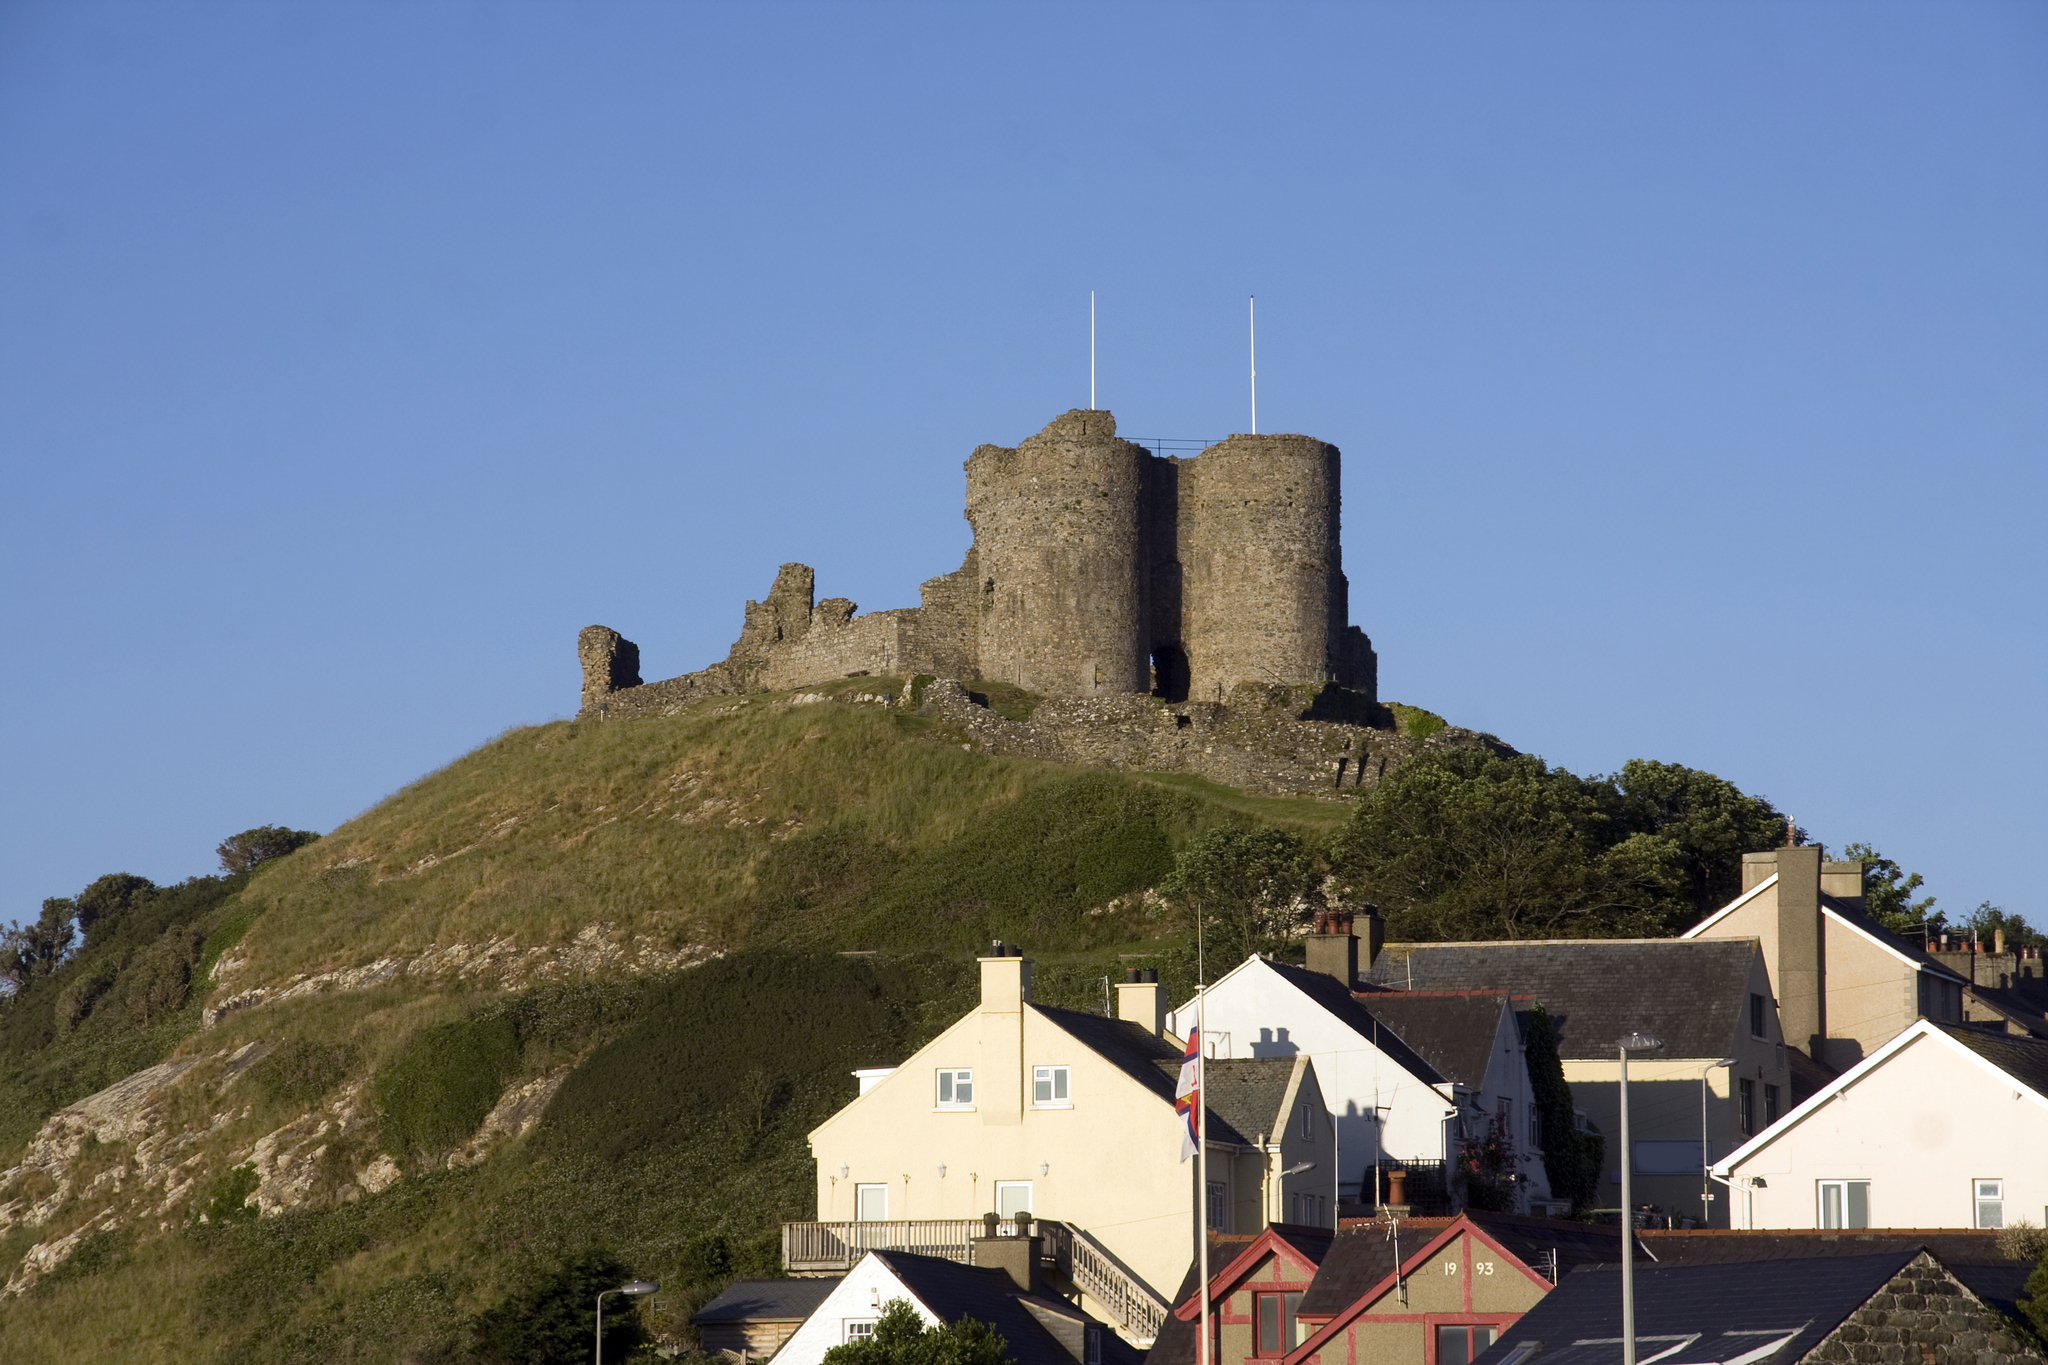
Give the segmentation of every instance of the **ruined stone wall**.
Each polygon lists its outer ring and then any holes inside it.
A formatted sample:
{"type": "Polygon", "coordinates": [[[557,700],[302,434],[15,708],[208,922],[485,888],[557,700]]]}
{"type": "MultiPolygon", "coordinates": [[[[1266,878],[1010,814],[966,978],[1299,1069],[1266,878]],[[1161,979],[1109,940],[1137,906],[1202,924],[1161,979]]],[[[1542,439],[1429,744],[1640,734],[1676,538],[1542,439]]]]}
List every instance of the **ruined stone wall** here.
{"type": "Polygon", "coordinates": [[[1294,685],[1336,680],[1345,624],[1346,596],[1337,533],[1340,466],[1337,448],[1306,436],[1234,436],[1180,467],[1180,540],[1184,594],[1182,608],[1191,700],[1221,700],[1239,683],[1294,685]]]}
{"type": "Polygon", "coordinates": [[[579,634],[578,651],[583,676],[581,708],[587,710],[600,704],[615,690],[640,685],[638,646],[615,631],[599,625],[584,628],[579,634]]]}
{"type": "Polygon", "coordinates": [[[772,690],[784,690],[814,682],[856,675],[891,675],[905,672],[906,636],[913,633],[917,609],[899,609],[855,617],[855,603],[839,597],[818,603],[806,634],[772,653],[758,673],[759,686],[772,690]]]}
{"type": "Polygon", "coordinates": [[[1117,439],[1114,417],[1106,411],[1074,409],[1013,449],[983,445],[967,461],[968,509],[988,606],[981,616],[977,656],[981,673],[1052,697],[1100,696],[1149,690],[1150,678],[1138,541],[1141,465],[1151,457],[1135,444],[1117,439]]]}
{"type": "Polygon", "coordinates": [[[941,677],[979,678],[978,652],[984,603],[977,550],[970,546],[961,568],[950,574],[930,579],[920,586],[920,608],[905,649],[905,672],[928,673],[941,677]]]}

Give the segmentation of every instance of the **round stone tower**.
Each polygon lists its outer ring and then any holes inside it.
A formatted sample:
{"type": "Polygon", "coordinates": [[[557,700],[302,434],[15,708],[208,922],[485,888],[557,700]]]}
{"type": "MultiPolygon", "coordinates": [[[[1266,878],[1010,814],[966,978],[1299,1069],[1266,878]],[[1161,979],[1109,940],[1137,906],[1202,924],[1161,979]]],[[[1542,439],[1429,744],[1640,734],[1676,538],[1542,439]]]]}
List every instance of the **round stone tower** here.
{"type": "Polygon", "coordinates": [[[967,460],[967,517],[973,528],[981,593],[978,664],[982,675],[1054,697],[1082,697],[1146,691],[1150,685],[1139,540],[1141,467],[1149,456],[1142,448],[1117,438],[1115,420],[1107,410],[1070,410],[1014,449],[983,445],[967,460]]]}
{"type": "Polygon", "coordinates": [[[1181,466],[1183,632],[1192,701],[1221,701],[1237,683],[1318,684],[1337,679],[1348,605],[1339,544],[1340,455],[1336,447],[1302,435],[1234,435],[1181,466]]]}

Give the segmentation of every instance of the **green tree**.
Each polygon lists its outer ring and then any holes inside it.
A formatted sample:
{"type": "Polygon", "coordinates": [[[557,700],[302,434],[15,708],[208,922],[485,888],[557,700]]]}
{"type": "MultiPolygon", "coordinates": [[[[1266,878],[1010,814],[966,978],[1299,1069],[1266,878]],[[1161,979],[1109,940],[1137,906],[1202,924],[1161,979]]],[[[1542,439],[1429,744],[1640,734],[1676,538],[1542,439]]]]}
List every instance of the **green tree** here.
{"type": "Polygon", "coordinates": [[[966,1316],[949,1326],[924,1324],[908,1300],[890,1300],[869,1337],[829,1349],[823,1357],[824,1365],[1004,1365],[1006,1341],[988,1325],[966,1316]]]}
{"type": "Polygon", "coordinates": [[[2036,945],[2044,942],[2043,936],[2032,928],[2022,916],[2005,911],[1987,900],[1983,902],[1965,918],[1964,926],[1975,939],[1987,945],[1994,943],[1996,934],[2002,931],[2007,950],[2022,945],[2036,945]]]}
{"type": "Polygon", "coordinates": [[[1895,861],[1885,857],[1871,845],[1852,841],[1842,851],[1843,860],[1864,862],[1864,904],[1866,912],[1887,929],[1920,937],[1924,929],[1927,936],[1937,935],[1948,928],[1946,914],[1934,911],[1936,898],[1930,895],[1915,899],[1914,895],[1924,884],[1919,873],[1906,874],[1895,861]]]}
{"type": "Polygon", "coordinates": [[[1668,834],[1628,828],[1618,816],[1622,798],[1611,782],[1583,780],[1530,756],[1505,757],[1475,750],[1448,750],[1419,756],[1366,790],[1331,851],[1338,878],[1383,908],[1395,936],[1422,939],[1470,939],[1669,933],[1691,910],[1683,846],[1668,834]]]}
{"type": "Polygon", "coordinates": [[[90,939],[96,925],[107,923],[128,912],[155,894],[159,888],[148,879],[128,873],[110,873],[95,880],[75,897],[75,915],[79,933],[90,939]]]}
{"type": "Polygon", "coordinates": [[[1623,829],[1665,837],[1677,845],[1693,918],[1702,918],[1740,894],[1742,854],[1767,849],[1783,841],[1787,819],[1767,800],[1743,793],[1731,783],[1712,774],[1674,764],[1639,759],[1629,761],[1610,781],[1619,797],[1618,822],[1623,829]]]}
{"type": "Polygon", "coordinates": [[[1277,829],[1219,829],[1206,834],[1185,849],[1157,890],[1179,918],[1192,952],[1199,931],[1210,979],[1251,955],[1275,953],[1288,944],[1307,911],[1307,902],[1319,882],[1309,846],[1296,835],[1277,829]]]}
{"type": "MultiPolygon", "coordinates": [[[[569,1255],[554,1268],[535,1277],[500,1304],[481,1313],[471,1322],[471,1341],[475,1356],[494,1365],[579,1365],[592,1359],[596,1336],[597,1296],[635,1278],[629,1267],[615,1256],[599,1249],[569,1255]]],[[[632,1299],[614,1295],[605,1304],[603,1349],[606,1360],[623,1361],[649,1338],[632,1299]]]]}
{"type": "Polygon", "coordinates": [[[230,874],[250,871],[265,862],[288,854],[320,838],[319,833],[271,825],[253,828],[230,836],[217,847],[216,851],[223,869],[230,874]]]}
{"type": "Polygon", "coordinates": [[[1563,1073],[1554,1024],[1540,1002],[1532,1013],[1524,1052],[1538,1124],[1546,1176],[1553,1198],[1570,1199],[1575,1213],[1596,1205],[1605,1146],[1601,1136],[1578,1129],[1569,1088],[1563,1073]]]}
{"type": "Polygon", "coordinates": [[[2025,1282],[2022,1295],[2016,1305],[2026,1317],[2038,1337],[2048,1343],[2048,1250],[2044,1250],[2038,1263],[2025,1282]]]}
{"type": "Polygon", "coordinates": [[[14,994],[25,988],[32,979],[52,975],[63,962],[76,939],[74,924],[75,902],[69,898],[48,898],[42,902],[40,918],[29,924],[14,923],[0,937],[0,988],[14,994]]]}

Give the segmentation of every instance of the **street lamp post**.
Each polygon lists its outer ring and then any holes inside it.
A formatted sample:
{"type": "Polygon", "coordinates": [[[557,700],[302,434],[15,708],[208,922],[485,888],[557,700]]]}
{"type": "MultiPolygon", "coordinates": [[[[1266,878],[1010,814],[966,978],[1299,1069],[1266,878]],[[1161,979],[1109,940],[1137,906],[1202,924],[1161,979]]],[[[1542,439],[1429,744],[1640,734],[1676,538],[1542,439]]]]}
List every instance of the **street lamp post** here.
{"type": "Polygon", "coordinates": [[[1634,1318],[1632,1169],[1632,1150],[1628,1095],[1628,1056],[1631,1051],[1646,1052],[1662,1049],[1662,1039],[1633,1031],[1617,1041],[1619,1056],[1621,1223],[1623,1252],[1622,1267],[1622,1311],[1623,1365],[1636,1365],[1634,1318]]]}
{"type": "Polygon", "coordinates": [[[617,1288],[600,1292],[596,1299],[595,1365],[602,1365],[602,1300],[608,1295],[617,1294],[635,1297],[642,1297],[656,1293],[660,1287],[657,1283],[641,1280],[633,1280],[617,1288]]]}
{"type": "Polygon", "coordinates": [[[1708,1079],[1712,1070],[1737,1064],[1738,1058],[1723,1058],[1707,1065],[1703,1070],[1701,1078],[1702,1170],[1702,1226],[1711,1225],[1711,1203],[1714,1198],[1710,1186],[1712,1162],[1708,1123],[1708,1079]]]}

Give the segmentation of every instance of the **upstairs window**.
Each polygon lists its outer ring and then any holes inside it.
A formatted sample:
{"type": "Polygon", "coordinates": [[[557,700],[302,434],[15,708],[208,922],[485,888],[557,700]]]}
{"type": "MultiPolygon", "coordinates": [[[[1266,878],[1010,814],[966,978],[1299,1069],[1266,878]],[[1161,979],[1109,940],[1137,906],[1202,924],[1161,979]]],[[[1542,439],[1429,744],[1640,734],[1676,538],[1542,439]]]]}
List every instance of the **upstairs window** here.
{"type": "Polygon", "coordinates": [[[1740,1131],[1746,1136],[1753,1136],[1756,1131],[1756,1086],[1754,1080],[1742,1077],[1738,1082],[1738,1115],[1740,1131]]]}
{"type": "Polygon", "coordinates": [[[2004,1226],[2003,1209],[2002,1180],[1980,1179],[1974,1181],[1975,1197],[1975,1227],[1982,1229],[1998,1229],[2004,1226]]]}
{"type": "Polygon", "coordinates": [[[1297,1310],[1302,1295],[1298,1293],[1257,1294],[1258,1355],[1264,1357],[1283,1357],[1297,1342],[1297,1310]]]}
{"type": "Polygon", "coordinates": [[[1305,1141],[1314,1141],[1314,1108],[1309,1102],[1303,1101],[1298,1106],[1298,1113],[1300,1132],[1300,1137],[1305,1141]]]}
{"type": "Polygon", "coordinates": [[[1436,1327],[1436,1365],[1467,1365],[1494,1343],[1498,1328],[1487,1325],[1444,1324],[1436,1327]]]}
{"type": "Polygon", "coordinates": [[[973,1107],[973,1073],[971,1069],[942,1069],[937,1072],[937,1104],[939,1108],[960,1109],[969,1109],[973,1107]]]}
{"type": "Polygon", "coordinates": [[[844,1320],[843,1342],[848,1344],[866,1340],[872,1337],[876,1320],[867,1319],[865,1320],[844,1320]]]}
{"type": "Polygon", "coordinates": [[[1765,998],[1762,994],[1752,993],[1749,995],[1750,1017],[1750,1032],[1752,1037],[1759,1039],[1766,1039],[1765,1006],[1765,998]]]}
{"type": "Polygon", "coordinates": [[[1033,1102],[1035,1107],[1070,1107],[1070,1068],[1066,1066],[1040,1066],[1034,1068],[1033,1091],[1033,1102]]]}
{"type": "Polygon", "coordinates": [[[1765,1125],[1767,1127],[1776,1122],[1780,1113],[1780,1091],[1777,1085],[1768,1083],[1763,1087],[1764,1096],[1765,1125]]]}

